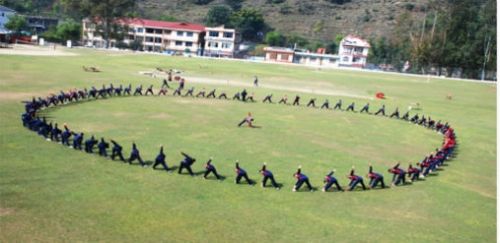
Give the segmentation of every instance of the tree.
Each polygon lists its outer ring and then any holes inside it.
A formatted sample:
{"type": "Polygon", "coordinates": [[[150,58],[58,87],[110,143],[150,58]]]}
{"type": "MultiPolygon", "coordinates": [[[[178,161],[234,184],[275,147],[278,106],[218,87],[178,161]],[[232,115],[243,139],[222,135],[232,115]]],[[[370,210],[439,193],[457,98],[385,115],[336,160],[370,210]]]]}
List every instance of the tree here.
{"type": "Polygon", "coordinates": [[[224,0],[224,3],[231,7],[233,10],[237,11],[241,9],[242,5],[242,2],[243,4],[244,0],[224,0]]]}
{"type": "Polygon", "coordinates": [[[76,22],[73,20],[67,20],[57,26],[57,32],[56,30],[57,35],[62,41],[69,40],[76,41],[74,40],[79,40],[81,36],[81,24],[76,22]]]}
{"type": "Polygon", "coordinates": [[[213,1],[214,0],[191,0],[194,4],[201,5],[205,5],[213,1]]]}
{"type": "Polygon", "coordinates": [[[223,5],[218,5],[210,8],[207,14],[206,21],[205,21],[208,26],[211,26],[228,25],[230,18],[232,14],[232,10],[228,7],[223,5]]]}
{"type": "Polygon", "coordinates": [[[241,34],[243,39],[248,40],[261,40],[264,32],[267,26],[264,20],[262,13],[255,9],[243,9],[236,12],[230,17],[230,21],[231,25],[237,28],[241,34]]]}
{"type": "Polygon", "coordinates": [[[113,34],[116,34],[120,28],[115,28],[116,22],[117,19],[122,18],[133,11],[136,5],[136,0],[62,0],[62,2],[66,8],[76,10],[82,14],[80,15],[89,17],[90,21],[99,26],[102,30],[103,38],[106,42],[106,47],[109,47],[110,40],[113,34]]]}
{"type": "Polygon", "coordinates": [[[271,32],[266,33],[264,40],[268,45],[275,46],[285,46],[286,42],[286,37],[279,32],[275,31],[271,31],[271,32]]]}
{"type": "Polygon", "coordinates": [[[12,16],[11,16],[8,21],[5,25],[6,28],[12,31],[16,34],[20,34],[21,31],[27,30],[27,22],[24,16],[16,15],[12,16]]]}

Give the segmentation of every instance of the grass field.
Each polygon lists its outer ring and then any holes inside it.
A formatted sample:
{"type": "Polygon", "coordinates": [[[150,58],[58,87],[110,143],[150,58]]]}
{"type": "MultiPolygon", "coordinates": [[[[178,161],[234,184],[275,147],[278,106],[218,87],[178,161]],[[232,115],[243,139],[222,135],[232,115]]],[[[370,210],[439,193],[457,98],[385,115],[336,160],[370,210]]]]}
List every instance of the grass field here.
{"type": "MultiPolygon", "coordinates": [[[[496,85],[375,73],[334,70],[321,70],[298,67],[151,55],[110,53],[88,50],[72,50],[79,55],[59,57],[0,56],[0,242],[58,242],[62,241],[177,242],[300,242],[494,242],[496,237],[496,85]],[[241,83],[251,83],[254,75],[258,75],[263,88],[248,88],[259,100],[255,103],[172,97],[172,89],[168,97],[127,97],[85,102],[47,110],[44,114],[60,124],[66,122],[73,129],[120,141],[127,157],[133,140],[137,143],[144,159],[153,160],[161,143],[165,145],[168,165],[177,165],[181,157],[178,151],[185,151],[198,159],[193,168],[200,172],[207,158],[213,156],[216,167],[227,179],[220,182],[133,166],[76,151],[44,140],[23,127],[20,121],[23,105],[21,101],[71,88],[100,87],[104,84],[160,85],[162,81],[138,74],[156,67],[183,69],[189,87],[223,90],[231,95],[242,88],[241,83]],[[441,144],[442,136],[429,130],[400,121],[367,115],[261,103],[260,99],[271,92],[275,101],[286,93],[291,99],[295,94],[290,88],[300,88],[303,103],[313,96],[321,104],[327,97],[333,105],[340,97],[347,104],[354,101],[358,108],[370,101],[372,112],[384,103],[390,113],[397,107],[404,111],[412,103],[419,102],[425,115],[451,123],[457,133],[459,145],[457,157],[435,175],[409,186],[361,192],[329,193],[291,192],[294,170],[301,165],[315,187],[321,187],[324,175],[335,167],[342,186],[348,184],[345,176],[353,164],[359,175],[365,175],[370,161],[380,173],[397,162],[416,162],[441,144]],[[280,191],[233,183],[233,165],[237,158],[253,180],[261,180],[257,171],[265,160],[284,188],[280,191]],[[237,124],[251,110],[260,129],[236,128],[237,124]],[[87,73],[82,71],[82,65],[99,67],[103,73],[87,73]],[[226,84],[193,83],[189,80],[225,80],[226,84]],[[373,97],[380,90],[389,97],[382,101],[362,98],[373,97]],[[317,93],[338,93],[346,96],[325,96],[317,93]],[[453,100],[444,99],[447,94],[453,94],[453,100]]],[[[391,177],[385,172],[386,183],[391,177]]]]}

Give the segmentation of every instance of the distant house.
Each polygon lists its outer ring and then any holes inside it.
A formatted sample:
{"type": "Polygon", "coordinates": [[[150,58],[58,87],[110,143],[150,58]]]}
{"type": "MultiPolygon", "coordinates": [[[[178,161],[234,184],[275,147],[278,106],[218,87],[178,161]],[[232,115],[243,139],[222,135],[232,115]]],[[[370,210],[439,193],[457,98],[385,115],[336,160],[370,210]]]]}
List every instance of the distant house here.
{"type": "Polygon", "coordinates": [[[232,58],[234,56],[236,35],[235,29],[226,29],[223,25],[218,27],[206,27],[205,29],[206,33],[205,34],[204,56],[219,57],[228,57],[232,58]]]}
{"type": "Polygon", "coordinates": [[[265,61],[269,62],[290,63],[294,63],[306,65],[311,66],[337,67],[339,63],[339,56],[331,54],[326,54],[324,48],[320,48],[315,52],[311,52],[303,50],[279,47],[264,47],[265,55],[265,61]]]}
{"type": "Polygon", "coordinates": [[[294,50],[289,48],[277,47],[266,47],[264,48],[265,56],[265,60],[269,62],[270,62],[293,63],[294,57],[294,50]]]}
{"type": "MultiPolygon", "coordinates": [[[[205,26],[197,24],[182,22],[172,22],[152,20],[136,18],[130,19],[122,19],[117,22],[126,28],[123,42],[128,44],[137,41],[141,43],[143,50],[147,51],[176,53],[186,53],[199,54],[203,46],[202,44],[205,31],[205,26]]],[[[96,47],[105,47],[105,41],[99,31],[96,31],[96,25],[88,19],[83,19],[83,34],[82,38],[85,45],[96,47]]],[[[110,40],[110,47],[116,46],[116,40],[110,40]]]]}
{"type": "Polygon", "coordinates": [[[319,48],[316,52],[316,53],[300,51],[295,51],[294,60],[295,63],[303,64],[313,66],[320,66],[337,67],[339,64],[339,56],[337,55],[330,54],[326,54],[324,48],[319,48]]]}
{"type": "Polygon", "coordinates": [[[48,30],[50,27],[54,27],[58,25],[59,21],[57,18],[46,17],[40,16],[26,16],[27,24],[30,30],[31,30],[35,33],[43,33],[43,32],[48,30]]]}
{"type": "Polygon", "coordinates": [[[340,66],[357,67],[364,67],[366,64],[366,62],[370,45],[367,41],[364,40],[359,37],[353,35],[349,35],[341,40],[338,54],[340,58],[339,64],[340,66]]]}
{"type": "Polygon", "coordinates": [[[16,14],[16,11],[15,11],[11,9],[0,5],[0,34],[7,34],[11,32],[9,30],[5,28],[5,24],[8,22],[10,17],[16,14]]]}

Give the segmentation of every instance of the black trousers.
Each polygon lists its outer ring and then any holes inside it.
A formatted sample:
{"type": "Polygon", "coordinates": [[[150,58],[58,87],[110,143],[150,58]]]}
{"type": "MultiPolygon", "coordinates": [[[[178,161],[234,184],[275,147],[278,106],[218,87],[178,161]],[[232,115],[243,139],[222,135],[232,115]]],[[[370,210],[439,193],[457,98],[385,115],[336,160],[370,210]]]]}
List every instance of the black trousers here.
{"type": "Polygon", "coordinates": [[[117,155],[121,161],[125,162],[125,160],[123,156],[121,151],[113,150],[111,155],[111,159],[114,160],[114,159],[117,155]]]}
{"type": "Polygon", "coordinates": [[[211,173],[213,173],[217,179],[220,179],[220,177],[215,168],[210,168],[212,169],[207,169],[205,172],[203,177],[206,178],[207,178],[207,176],[211,173]]]}
{"type": "Polygon", "coordinates": [[[273,175],[269,175],[271,176],[264,176],[262,183],[263,187],[265,187],[268,180],[270,180],[273,187],[277,188],[279,187],[275,180],[273,175]]]}
{"type": "Polygon", "coordinates": [[[325,192],[326,191],[328,190],[333,186],[331,185],[336,185],[336,188],[340,191],[344,190],[340,187],[340,186],[337,180],[332,180],[328,182],[327,182],[324,187],[325,192]]]}
{"type": "Polygon", "coordinates": [[[194,174],[191,168],[191,166],[185,163],[181,162],[178,172],[180,175],[182,172],[182,171],[184,168],[188,170],[189,174],[192,176],[194,176],[194,174]]]}
{"type": "Polygon", "coordinates": [[[169,171],[169,169],[165,161],[163,160],[164,161],[160,160],[156,160],[153,166],[151,167],[154,169],[157,167],[155,166],[162,165],[165,170],[168,171],[169,171]]]}
{"type": "Polygon", "coordinates": [[[249,184],[253,184],[253,183],[249,178],[247,175],[248,174],[238,174],[236,178],[236,182],[238,185],[243,177],[247,182],[249,184]]]}
{"type": "Polygon", "coordinates": [[[132,154],[128,161],[130,165],[131,164],[132,164],[133,161],[138,160],[141,165],[144,166],[145,164],[140,156],[141,155],[136,154],[132,154]]]}
{"type": "Polygon", "coordinates": [[[309,190],[313,190],[313,189],[309,181],[309,179],[301,179],[297,181],[295,185],[295,189],[298,190],[299,190],[304,183],[306,184],[309,190]]]}
{"type": "Polygon", "coordinates": [[[271,102],[272,104],[271,97],[266,97],[263,101],[263,103],[266,103],[267,100],[270,104],[271,102]]]}

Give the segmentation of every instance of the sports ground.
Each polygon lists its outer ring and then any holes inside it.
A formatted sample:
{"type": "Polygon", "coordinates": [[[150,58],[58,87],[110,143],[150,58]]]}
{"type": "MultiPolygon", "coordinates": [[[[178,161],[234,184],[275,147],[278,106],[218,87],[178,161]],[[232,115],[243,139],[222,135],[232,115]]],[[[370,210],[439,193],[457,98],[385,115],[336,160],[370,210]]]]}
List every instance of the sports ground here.
{"type": "Polygon", "coordinates": [[[102,51],[80,49],[67,51],[76,55],[56,56],[0,55],[0,242],[23,242],[30,241],[53,242],[67,241],[174,242],[375,242],[493,242],[496,238],[496,85],[444,79],[342,70],[313,69],[304,67],[102,51]],[[167,96],[110,98],[47,109],[43,114],[51,121],[68,124],[71,128],[98,137],[112,138],[124,145],[124,155],[128,156],[132,142],[137,144],[144,160],[152,161],[156,155],[160,145],[164,145],[168,164],[176,166],[182,158],[180,151],[187,152],[198,160],[193,167],[195,172],[202,171],[204,163],[211,156],[218,171],[227,178],[220,182],[130,165],[74,150],[45,140],[22,126],[20,116],[24,109],[22,101],[73,88],[87,88],[113,84],[155,86],[155,94],[161,84],[161,79],[143,75],[143,71],[153,71],[157,67],[180,70],[188,88],[225,91],[230,96],[243,88],[255,93],[256,103],[172,96],[173,88],[167,96]],[[348,184],[347,175],[352,166],[364,177],[370,163],[390,181],[387,169],[400,161],[405,168],[410,163],[418,162],[441,145],[443,135],[407,122],[365,114],[308,108],[304,104],[314,96],[320,105],[327,98],[332,106],[340,98],[345,105],[355,102],[357,111],[369,101],[372,113],[384,103],[389,114],[397,107],[403,112],[418,102],[421,109],[410,111],[450,123],[456,131],[458,144],[456,157],[424,180],[391,189],[347,192],[292,192],[293,174],[300,164],[314,187],[321,188],[325,174],[334,168],[341,185],[348,184]],[[234,184],[234,163],[238,159],[253,180],[260,181],[259,168],[265,162],[283,186],[282,190],[234,184]],[[300,107],[261,103],[262,98],[271,92],[275,103],[286,93],[290,101],[298,93],[302,98],[300,107]],[[239,128],[235,125],[250,111],[260,129],[239,128]],[[82,66],[97,66],[102,72],[83,72],[82,66]],[[259,76],[260,88],[252,87],[253,75],[259,76]],[[386,100],[373,99],[376,92],[385,92],[386,100]]]}

